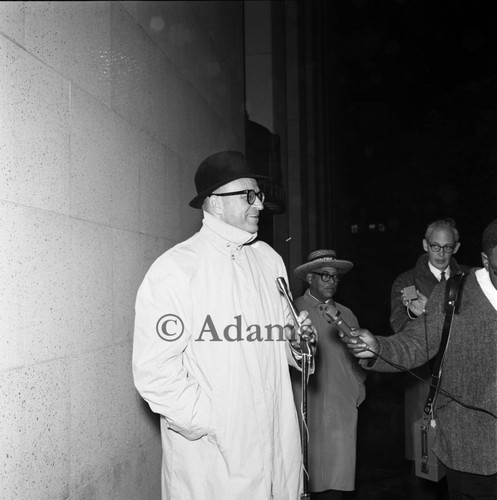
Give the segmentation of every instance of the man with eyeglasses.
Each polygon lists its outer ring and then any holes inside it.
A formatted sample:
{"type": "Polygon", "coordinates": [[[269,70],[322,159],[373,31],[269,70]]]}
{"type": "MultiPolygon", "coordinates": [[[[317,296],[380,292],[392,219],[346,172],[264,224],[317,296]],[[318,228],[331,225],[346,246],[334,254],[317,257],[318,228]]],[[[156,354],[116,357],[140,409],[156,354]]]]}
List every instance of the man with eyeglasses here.
{"type": "MultiPolygon", "coordinates": [[[[395,333],[402,331],[408,324],[423,313],[428,299],[436,285],[441,281],[447,280],[458,272],[468,270],[463,266],[459,266],[454,257],[460,246],[458,230],[453,219],[448,218],[434,221],[427,226],[422,244],[425,253],[418,258],[415,268],[401,274],[393,283],[391,293],[391,306],[390,325],[395,333]],[[407,288],[414,286],[416,298],[411,299],[406,296],[407,288]]],[[[413,371],[423,380],[419,380],[412,377],[406,378],[404,394],[405,440],[405,453],[408,460],[414,461],[414,440],[413,425],[423,414],[424,405],[428,394],[431,376],[427,363],[413,371]]],[[[434,483],[415,475],[413,462],[411,500],[430,500],[444,497],[445,481],[434,483]]]]}
{"type": "Polygon", "coordinates": [[[428,225],[422,243],[425,253],[418,258],[415,268],[401,274],[393,283],[391,297],[391,308],[390,323],[395,333],[400,331],[413,319],[421,314],[433,289],[438,282],[447,280],[453,275],[468,268],[459,266],[454,257],[460,247],[459,232],[453,219],[447,218],[434,221],[428,225]],[[417,295],[417,299],[407,299],[405,289],[410,286],[415,286],[417,295]]]}
{"type": "MultiPolygon", "coordinates": [[[[358,327],[358,320],[349,308],[335,301],[334,297],[340,280],[353,266],[352,262],[337,259],[335,251],[326,249],[311,252],[306,263],[299,266],[294,270],[294,274],[308,284],[305,294],[294,301],[298,311],[306,310],[319,335],[319,347],[315,356],[315,373],[309,378],[307,403],[309,440],[308,447],[308,466],[313,500],[339,500],[343,498],[343,492],[355,490],[356,438],[358,407],[365,398],[365,372],[357,363],[339,339],[337,327],[328,323],[319,309],[319,305],[332,303],[339,311],[343,320],[351,327],[358,327]]],[[[301,389],[300,377],[292,377],[297,408],[300,413],[301,389]]]]}
{"type": "MultiPolygon", "coordinates": [[[[432,415],[436,423],[432,451],[446,468],[446,474],[449,500],[497,500],[497,218],[487,225],[482,234],[481,256],[483,267],[471,269],[467,274],[460,296],[460,304],[453,317],[447,345],[444,354],[438,393],[434,399],[432,415]]],[[[342,341],[367,369],[383,372],[395,372],[403,368],[410,369],[423,363],[426,357],[432,359],[438,352],[446,316],[446,284],[440,283],[434,289],[426,305],[426,310],[422,317],[409,323],[404,330],[397,334],[384,337],[374,335],[368,330],[362,328],[352,332],[351,336],[343,336],[342,341]]]]}
{"type": "MultiPolygon", "coordinates": [[[[223,151],[207,157],[198,167],[195,177],[197,193],[189,205],[203,211],[202,227],[196,234],[167,251],[154,262],[144,279],[137,294],[133,355],[133,370],[135,385],[152,410],[160,415],[163,454],[162,469],[162,500],[216,500],[253,499],[298,500],[302,481],[300,436],[288,365],[297,366],[302,354],[295,347],[299,335],[286,326],[293,324],[288,306],[277,288],[277,277],[288,277],[282,259],[269,245],[256,239],[264,197],[257,184],[258,177],[249,167],[242,153],[234,151],[223,151]]],[[[315,334],[305,312],[298,316],[304,333],[315,334]]]]}

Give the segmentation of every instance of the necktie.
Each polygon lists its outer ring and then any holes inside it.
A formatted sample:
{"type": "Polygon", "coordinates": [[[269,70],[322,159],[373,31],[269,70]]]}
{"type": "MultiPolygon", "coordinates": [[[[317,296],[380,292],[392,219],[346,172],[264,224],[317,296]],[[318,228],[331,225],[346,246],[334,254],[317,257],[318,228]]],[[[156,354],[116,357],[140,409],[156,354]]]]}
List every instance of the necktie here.
{"type": "Polygon", "coordinates": [[[442,271],[441,273],[440,282],[442,282],[446,280],[445,275],[445,271],[442,271]]]}

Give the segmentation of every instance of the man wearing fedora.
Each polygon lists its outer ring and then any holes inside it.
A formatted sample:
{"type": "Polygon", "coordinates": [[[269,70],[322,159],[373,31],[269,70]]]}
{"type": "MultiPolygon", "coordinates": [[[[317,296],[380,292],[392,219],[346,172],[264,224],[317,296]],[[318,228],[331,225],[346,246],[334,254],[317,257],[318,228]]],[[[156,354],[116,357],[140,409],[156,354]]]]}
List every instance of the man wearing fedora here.
{"type": "MultiPolygon", "coordinates": [[[[266,243],[256,240],[260,212],[263,208],[264,196],[257,185],[257,178],[240,152],[224,151],[210,156],[200,164],[195,177],[197,194],[190,203],[191,207],[204,210],[201,231],[166,252],[156,260],[144,278],[137,295],[133,355],[133,370],[135,385],[152,410],[160,415],[163,454],[162,471],[162,500],[212,500],[255,499],[298,500],[301,488],[301,453],[298,422],[293,397],[288,364],[296,365],[298,354],[290,340],[290,312],[277,287],[276,278],[287,277],[282,258],[266,243]]],[[[298,317],[306,333],[315,334],[305,312],[298,317]]]]}
{"type": "MultiPolygon", "coordinates": [[[[356,438],[358,407],[365,398],[365,372],[340,341],[337,326],[329,323],[320,310],[319,305],[332,303],[341,314],[341,318],[351,327],[358,327],[357,319],[351,310],[333,299],[340,279],[353,267],[352,262],[337,259],[335,251],[324,249],[310,253],[308,261],[295,269],[294,274],[309,285],[304,295],[294,300],[298,311],[306,310],[318,333],[319,347],[315,355],[315,373],[309,378],[307,403],[309,440],[308,447],[308,462],[312,499],[334,500],[343,498],[343,491],[355,490],[356,438]]],[[[300,377],[292,377],[297,408],[300,409],[301,391],[300,377]]]]}

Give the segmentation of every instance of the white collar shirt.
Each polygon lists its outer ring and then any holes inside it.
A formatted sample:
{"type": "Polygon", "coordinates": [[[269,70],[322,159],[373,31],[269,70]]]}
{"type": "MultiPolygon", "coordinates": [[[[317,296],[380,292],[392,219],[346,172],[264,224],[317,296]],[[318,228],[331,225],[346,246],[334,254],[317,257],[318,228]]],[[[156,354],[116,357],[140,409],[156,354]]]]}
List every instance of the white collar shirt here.
{"type": "Polygon", "coordinates": [[[435,267],[429,262],[428,261],[428,265],[431,272],[436,278],[439,282],[441,279],[441,275],[442,271],[445,272],[445,279],[448,280],[450,276],[450,266],[443,270],[438,269],[435,267]]]}

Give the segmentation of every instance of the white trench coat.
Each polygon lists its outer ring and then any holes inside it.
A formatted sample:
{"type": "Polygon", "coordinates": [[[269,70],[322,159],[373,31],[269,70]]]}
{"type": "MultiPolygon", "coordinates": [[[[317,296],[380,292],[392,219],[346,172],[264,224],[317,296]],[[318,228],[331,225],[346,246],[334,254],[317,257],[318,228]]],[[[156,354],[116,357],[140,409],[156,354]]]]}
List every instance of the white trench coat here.
{"type": "Polygon", "coordinates": [[[292,359],[287,341],[281,340],[277,329],[270,329],[266,325],[286,325],[291,321],[287,307],[276,286],[276,277],[287,277],[282,258],[264,242],[252,242],[254,235],[226,224],[204,212],[203,228],[189,239],[177,245],[158,258],[146,275],[137,294],[133,355],[133,371],[136,388],[154,411],[160,415],[163,453],[162,476],[162,500],[298,500],[301,487],[301,450],[297,417],[292,394],[288,364],[292,359]],[[271,330],[273,340],[266,340],[271,330]]]}

